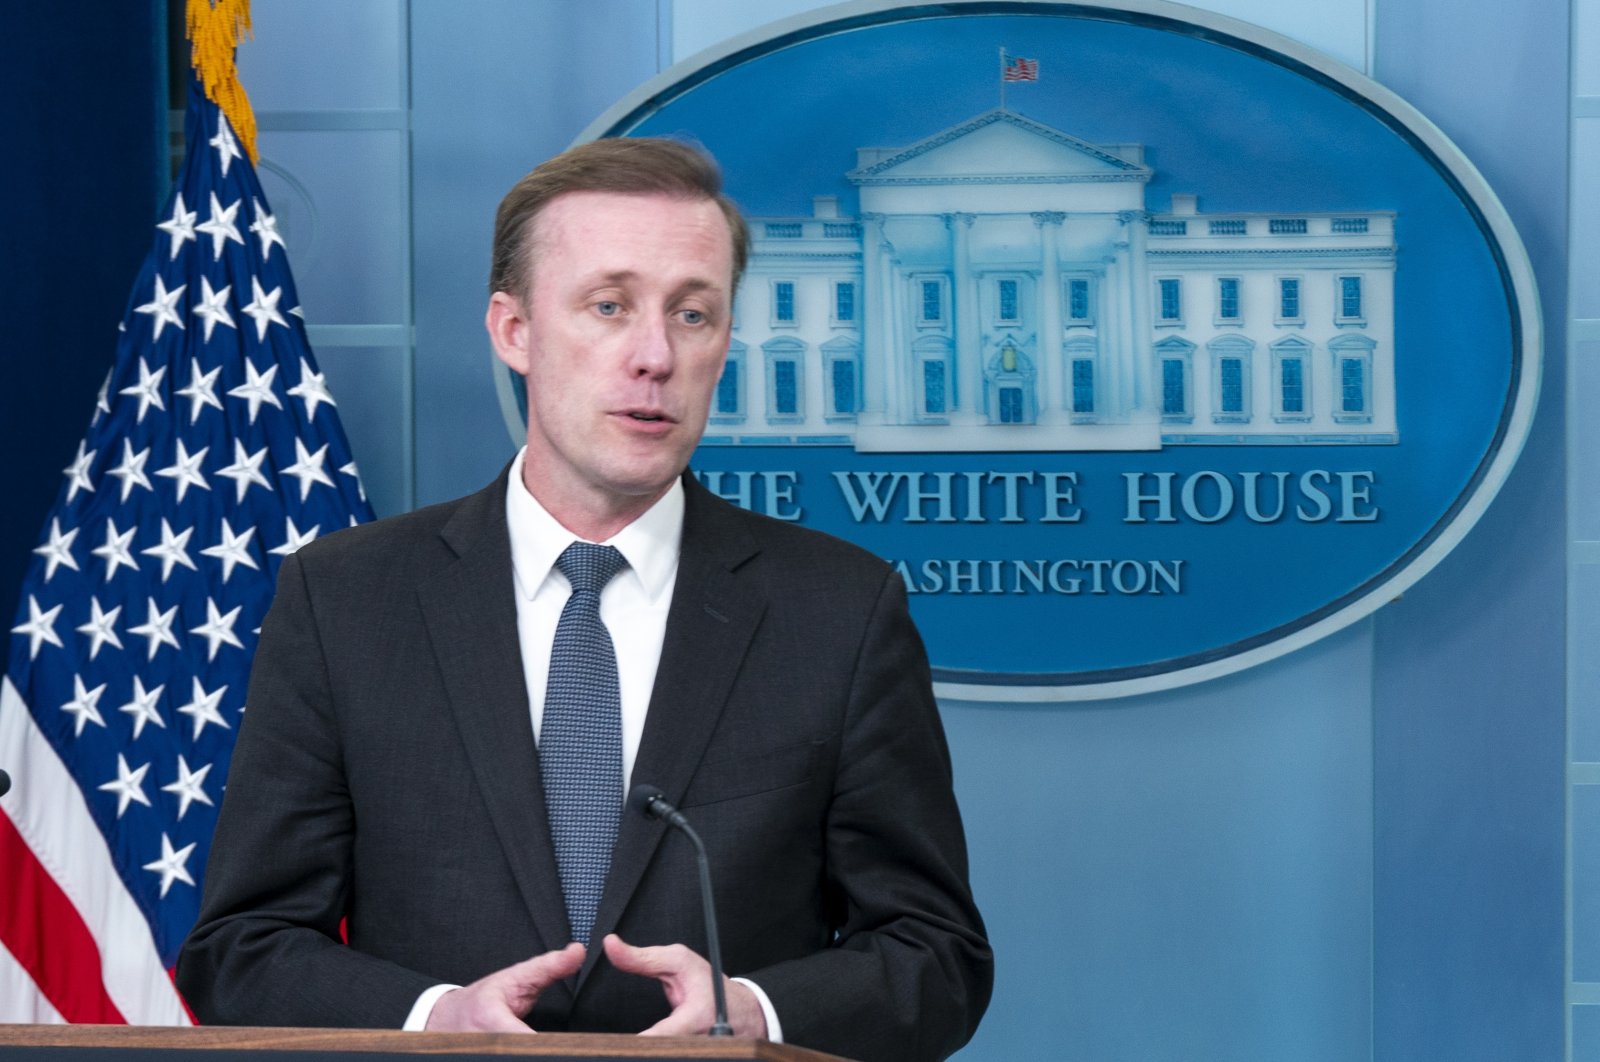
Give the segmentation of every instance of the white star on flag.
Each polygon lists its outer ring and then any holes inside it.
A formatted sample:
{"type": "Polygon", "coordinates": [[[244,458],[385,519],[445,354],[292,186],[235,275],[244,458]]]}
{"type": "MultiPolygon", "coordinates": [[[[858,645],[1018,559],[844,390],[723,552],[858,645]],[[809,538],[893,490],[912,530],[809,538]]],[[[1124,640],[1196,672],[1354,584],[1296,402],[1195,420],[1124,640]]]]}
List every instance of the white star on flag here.
{"type": "Polygon", "coordinates": [[[135,801],[145,806],[150,806],[150,802],[143,791],[142,782],[150,766],[149,762],[136,769],[131,771],[123,754],[119,753],[117,757],[117,778],[98,786],[100,791],[116,793],[118,799],[117,818],[121,818],[130,803],[135,801]]]}
{"type": "Polygon", "coordinates": [[[242,606],[237,606],[225,615],[221,614],[214,600],[208,598],[206,603],[208,616],[207,623],[191,629],[190,633],[200,635],[208,640],[208,661],[214,661],[218,650],[221,644],[227,644],[243,650],[244,646],[232,629],[242,610],[242,606]]]}
{"type": "Polygon", "coordinates": [[[171,218],[158,224],[156,228],[169,234],[171,239],[170,260],[175,260],[185,241],[192,241],[196,239],[195,230],[196,212],[187,210],[180,192],[176,197],[171,218]]]}
{"type": "Polygon", "coordinates": [[[178,610],[176,604],[163,613],[152,598],[147,598],[148,616],[146,623],[129,628],[129,633],[148,639],[148,659],[153,660],[160,646],[164,644],[175,649],[179,649],[179,644],[171,629],[178,610]]]}
{"type": "Polygon", "coordinates": [[[125,532],[118,531],[114,519],[108,519],[106,527],[106,540],[104,544],[91,550],[92,555],[100,557],[106,562],[105,580],[108,584],[121,565],[137,571],[138,565],[131,555],[130,545],[138,525],[133,525],[125,532]]]}
{"type": "Polygon", "coordinates": [[[189,486],[195,486],[209,491],[209,484],[199,469],[210,447],[203,447],[196,453],[190,456],[182,438],[176,441],[176,456],[172,465],[157,470],[156,475],[173,478],[178,502],[182,502],[189,486]]]}
{"type": "Polygon", "coordinates": [[[235,535],[226,516],[221,520],[221,537],[218,544],[201,550],[202,555],[218,558],[223,564],[222,581],[225,585],[233,573],[236,566],[241,564],[252,569],[259,569],[249,550],[249,543],[257,529],[253,527],[246,528],[242,533],[235,535]]]}
{"type": "Polygon", "coordinates": [[[75,717],[74,737],[81,737],[85,725],[90,722],[104,729],[105,723],[98,710],[98,702],[107,687],[104,682],[92,690],[86,688],[81,676],[74,675],[74,698],[60,707],[62,711],[75,717]]]}
{"type": "MultiPolygon", "coordinates": [[[[166,372],[166,365],[161,365],[153,373],[142,356],[139,360],[139,383],[119,390],[119,394],[137,396],[140,405],[135,423],[142,423],[148,409],[152,405],[159,410],[165,411],[164,400],[160,392],[162,380],[166,372]]],[[[176,294],[181,294],[181,287],[176,294]]]]}
{"type": "Polygon", "coordinates": [[[227,176],[231,160],[244,158],[226,118],[219,115],[217,134],[208,141],[209,145],[217,149],[222,175],[227,176]]]}
{"type": "Polygon", "coordinates": [[[366,497],[364,486],[361,482],[358,468],[356,462],[351,461],[340,467],[339,471],[344,474],[348,475],[354,479],[361,499],[365,501],[366,497]]]}
{"type": "Polygon", "coordinates": [[[221,716],[219,708],[221,700],[228,687],[224,685],[209,693],[205,691],[198,677],[192,679],[193,685],[193,698],[189,703],[179,707],[178,712],[192,717],[194,721],[193,739],[198,740],[206,725],[214,724],[226,729],[231,729],[229,724],[221,716]]]}
{"type": "Polygon", "coordinates": [[[156,706],[165,688],[165,685],[158,685],[148,692],[144,687],[141,675],[134,675],[134,690],[132,699],[119,707],[119,711],[130,714],[133,718],[133,738],[136,742],[141,735],[146,724],[151,723],[165,730],[165,723],[158,711],[156,706]]]}
{"type": "Polygon", "coordinates": [[[85,451],[85,442],[80,441],[76,457],[72,463],[62,471],[69,479],[67,503],[74,501],[79,490],[93,492],[95,488],[88,475],[88,471],[98,451],[85,451]]]}
{"type": "Polygon", "coordinates": [[[109,475],[117,477],[122,481],[121,500],[126,502],[135,485],[151,491],[153,488],[143,469],[149,457],[149,447],[135,454],[130,441],[126,437],[123,441],[124,449],[121,464],[108,470],[109,475]]]}
{"type": "Polygon", "coordinates": [[[201,374],[198,359],[190,358],[191,369],[190,384],[176,392],[180,396],[190,399],[191,407],[190,425],[195,424],[202,408],[209,405],[221,411],[223,407],[215,392],[215,383],[221,372],[221,367],[214,368],[209,373],[201,374]]]}
{"type": "MultiPolygon", "coordinates": [[[[109,390],[114,370],[108,370],[107,375],[103,378],[97,394],[95,412],[90,423],[94,424],[98,423],[101,416],[110,412],[109,397],[109,390]]],[[[119,330],[125,331],[125,325],[119,324],[119,330]]]]}
{"type": "Polygon", "coordinates": [[[64,646],[54,629],[54,623],[64,606],[59,604],[48,610],[41,610],[35,597],[30,595],[28,599],[29,620],[13,628],[11,633],[27,635],[30,639],[30,660],[37,657],[41,645],[46,642],[59,648],[64,646]]]}
{"type": "Polygon", "coordinates": [[[123,649],[121,641],[115,631],[115,625],[123,608],[120,604],[108,612],[104,611],[97,598],[91,597],[91,615],[88,621],[76,628],[77,632],[85,635],[90,639],[89,660],[93,661],[103,645],[108,642],[118,649],[123,649]]]}
{"type": "Polygon", "coordinates": [[[212,259],[219,259],[226,242],[230,240],[243,245],[244,241],[238,229],[235,219],[242,202],[237,200],[224,209],[214,191],[210,196],[210,217],[204,222],[196,226],[197,231],[208,234],[212,239],[212,259]]]}
{"type": "Polygon", "coordinates": [[[237,328],[227,308],[227,302],[231,289],[231,285],[224,285],[220,291],[213,291],[208,277],[203,277],[201,300],[193,306],[193,313],[204,320],[203,337],[206,342],[210,340],[215,326],[219,323],[229,328],[237,328]]]}
{"type": "Polygon", "coordinates": [[[213,801],[204,791],[203,784],[213,765],[206,764],[196,771],[190,770],[184,757],[180,754],[178,760],[178,777],[174,782],[161,787],[161,791],[175,794],[179,799],[179,809],[176,817],[181,821],[192,803],[197,802],[213,806],[213,801]]]}
{"type": "Polygon", "coordinates": [[[167,832],[161,834],[161,857],[145,865],[141,868],[161,875],[160,896],[165,898],[174,880],[179,880],[193,887],[194,881],[186,867],[187,860],[196,846],[195,841],[178,850],[174,850],[167,832]]]}
{"type": "Polygon", "coordinates": [[[235,480],[237,491],[236,502],[242,503],[251,484],[258,485],[270,492],[274,489],[271,483],[261,471],[261,466],[268,453],[266,446],[253,454],[248,454],[242,442],[235,438],[235,463],[218,470],[217,475],[235,480]]]}
{"type": "Polygon", "coordinates": [[[300,482],[301,500],[305,502],[313,483],[321,483],[334,488],[334,483],[323,468],[328,448],[326,444],[314,454],[309,453],[301,440],[297,438],[295,442],[297,461],[283,470],[284,475],[297,477],[300,482]]]}
{"type": "Polygon", "coordinates": [[[163,517],[161,523],[161,544],[140,550],[141,555],[158,557],[162,563],[161,583],[165,584],[171,573],[174,565],[181,565],[193,571],[198,571],[186,548],[194,529],[188,527],[180,533],[174,533],[167,519],[163,517]]]}
{"type": "Polygon", "coordinates": [[[155,277],[155,291],[152,300],[136,308],[135,312],[149,314],[153,317],[154,339],[159,340],[164,326],[170,323],[182,330],[186,327],[176,307],[188,285],[181,285],[171,291],[167,290],[162,277],[158,272],[155,277]]]}
{"type": "Polygon", "coordinates": [[[249,227],[249,231],[257,234],[261,247],[263,261],[268,259],[273,244],[286,247],[284,240],[278,230],[275,216],[267,212],[258,199],[252,201],[256,219],[249,227]]]}
{"type": "Polygon", "coordinates": [[[243,308],[243,312],[255,321],[258,341],[264,341],[270,322],[288,328],[288,323],[277,308],[282,294],[282,287],[275,288],[269,293],[264,291],[258,278],[252,276],[252,301],[243,308]]]}
{"type": "Polygon", "coordinates": [[[47,542],[34,549],[34,553],[45,558],[46,564],[44,582],[48,583],[59,566],[63,565],[75,571],[80,570],[70,548],[80,529],[74,528],[64,533],[60,529],[59,517],[53,517],[47,542]]]}
{"type": "Polygon", "coordinates": [[[247,400],[249,407],[249,422],[253,425],[263,404],[269,404],[281,410],[283,408],[281,402],[271,387],[279,365],[273,364],[264,372],[258,372],[253,362],[246,360],[245,365],[248,381],[227,391],[230,396],[247,400]]]}
{"type": "Polygon", "coordinates": [[[326,384],[324,374],[315,372],[306,360],[301,359],[301,382],[287,391],[289,395],[302,398],[306,407],[307,420],[314,419],[319,402],[333,406],[337,406],[326,384]]]}
{"type": "Polygon", "coordinates": [[[308,531],[302,534],[297,529],[292,518],[286,517],[286,538],[284,543],[267,551],[274,555],[287,556],[292,554],[315,539],[320,531],[320,525],[315,525],[308,531]]]}

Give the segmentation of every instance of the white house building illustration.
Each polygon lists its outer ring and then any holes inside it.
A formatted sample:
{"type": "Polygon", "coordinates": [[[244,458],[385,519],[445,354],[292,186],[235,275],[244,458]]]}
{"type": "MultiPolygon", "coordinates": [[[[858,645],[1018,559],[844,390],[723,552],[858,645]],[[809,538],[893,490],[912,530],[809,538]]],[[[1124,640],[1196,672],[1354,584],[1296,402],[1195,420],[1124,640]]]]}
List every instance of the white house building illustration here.
{"type": "Polygon", "coordinates": [[[858,166],[846,176],[859,188],[860,216],[841,216],[837,197],[817,196],[811,217],[752,217],[753,256],[737,303],[733,345],[714,400],[706,445],[812,443],[875,451],[1151,450],[1178,444],[1392,444],[1398,441],[1395,402],[1393,290],[1396,251],[1393,211],[1202,214],[1196,195],[1173,195],[1167,213],[1149,212],[1142,144],[1094,145],[1004,109],[991,111],[904,148],[858,148],[858,166]]]}

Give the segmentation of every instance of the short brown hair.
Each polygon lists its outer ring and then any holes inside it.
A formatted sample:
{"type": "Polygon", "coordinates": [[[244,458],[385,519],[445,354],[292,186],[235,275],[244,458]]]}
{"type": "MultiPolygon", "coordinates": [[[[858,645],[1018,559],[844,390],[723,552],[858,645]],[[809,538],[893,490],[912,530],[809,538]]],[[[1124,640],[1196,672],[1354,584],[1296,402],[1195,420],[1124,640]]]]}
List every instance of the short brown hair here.
{"type": "Polygon", "coordinates": [[[606,138],[579,145],[545,162],[523,177],[504,197],[496,213],[489,292],[504,291],[521,300],[529,289],[533,252],[533,224],[543,209],[560,195],[576,192],[599,192],[642,195],[661,194],[691,200],[711,200],[717,204],[727,220],[732,237],[732,293],[736,291],[747,261],[749,244],[748,227],[736,205],[722,191],[721,171],[713,158],[702,149],[679,140],[664,138],[606,138]]]}

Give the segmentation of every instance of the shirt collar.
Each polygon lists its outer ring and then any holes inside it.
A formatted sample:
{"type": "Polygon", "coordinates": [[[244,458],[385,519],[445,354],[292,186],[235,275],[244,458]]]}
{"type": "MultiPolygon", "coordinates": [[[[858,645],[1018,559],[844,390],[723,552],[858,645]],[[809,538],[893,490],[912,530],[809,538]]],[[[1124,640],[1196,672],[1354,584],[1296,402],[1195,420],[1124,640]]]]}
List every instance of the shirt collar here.
{"type": "MultiPolygon", "coordinates": [[[[578,537],[561,525],[527,489],[522,477],[525,448],[515,458],[509,472],[506,513],[517,593],[532,601],[552,578],[566,583],[554,565],[559,555],[578,537]]],[[[684,517],[685,497],[682,481],[678,478],[659,501],[605,543],[617,548],[628,562],[630,575],[638,580],[648,598],[654,601],[670,584],[677,565],[684,517]]]]}

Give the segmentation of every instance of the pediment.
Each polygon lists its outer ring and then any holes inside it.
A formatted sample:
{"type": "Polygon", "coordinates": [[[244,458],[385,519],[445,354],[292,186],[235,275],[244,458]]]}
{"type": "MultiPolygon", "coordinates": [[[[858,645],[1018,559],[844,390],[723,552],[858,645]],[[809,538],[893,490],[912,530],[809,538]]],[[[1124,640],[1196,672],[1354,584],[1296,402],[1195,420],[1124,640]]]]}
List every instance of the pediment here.
{"type": "Polygon", "coordinates": [[[1137,159],[1080,139],[1008,110],[993,110],[903,148],[863,148],[858,155],[861,165],[847,176],[858,185],[965,183],[1043,183],[1096,181],[1148,181],[1151,171],[1137,159]]]}

